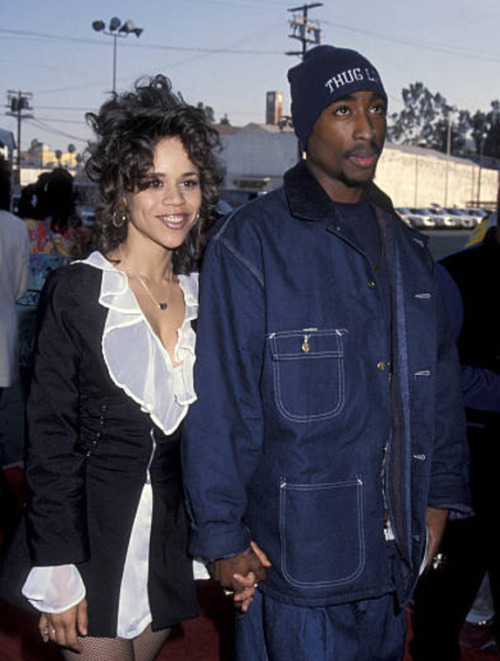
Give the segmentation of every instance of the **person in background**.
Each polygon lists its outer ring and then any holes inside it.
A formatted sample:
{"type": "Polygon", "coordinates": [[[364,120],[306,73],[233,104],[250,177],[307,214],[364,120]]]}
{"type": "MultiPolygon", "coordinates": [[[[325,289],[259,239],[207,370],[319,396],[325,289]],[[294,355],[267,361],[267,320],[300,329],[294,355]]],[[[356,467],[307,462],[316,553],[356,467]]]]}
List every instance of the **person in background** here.
{"type": "Polygon", "coordinates": [[[195,385],[199,397],[186,419],[183,465],[191,524],[191,553],[206,559],[213,575],[227,591],[241,591],[234,575],[256,574],[258,589],[247,612],[236,620],[236,660],[395,661],[404,655],[405,606],[421,569],[434,559],[450,509],[468,508],[463,466],[466,450],[458,361],[425,239],[399,221],[389,199],[372,183],[386,133],[387,96],[376,68],[358,52],[324,45],[309,50],[303,62],[290,70],[293,125],[307,156],[284,175],[284,186],[242,206],[220,222],[209,243],[203,265],[195,385]],[[266,556],[255,553],[255,542],[266,556]]]}
{"type": "MultiPolygon", "coordinates": [[[[10,171],[4,158],[0,155],[0,403],[4,389],[10,387],[17,379],[19,375],[18,369],[16,300],[23,296],[27,288],[29,250],[27,229],[21,220],[9,212],[10,206],[10,171]]],[[[0,528],[7,537],[11,535],[16,519],[16,502],[10,490],[0,464],[0,528]]],[[[0,437],[0,461],[3,457],[2,440],[0,437]]]]}
{"type": "Polygon", "coordinates": [[[474,516],[452,519],[448,523],[442,547],[444,564],[438,571],[427,573],[420,581],[415,594],[415,635],[411,645],[411,652],[415,661],[457,661],[460,657],[459,634],[487,572],[489,577],[494,610],[489,642],[500,650],[500,544],[498,532],[498,468],[500,464],[500,324],[493,302],[492,293],[500,275],[500,229],[498,225],[488,231],[481,243],[449,256],[441,260],[439,274],[460,356],[470,455],[470,484],[474,516]]]}
{"type": "Polygon", "coordinates": [[[21,194],[21,207],[20,211],[28,227],[31,254],[44,254],[57,255],[68,260],[83,258],[87,256],[91,235],[91,229],[83,227],[77,215],[75,203],[76,197],[73,185],[73,176],[61,167],[41,175],[35,185],[27,187],[28,199],[21,194]]]}
{"type": "Polygon", "coordinates": [[[91,229],[82,226],[76,214],[73,178],[69,171],[60,168],[42,173],[35,184],[30,184],[22,189],[18,210],[28,229],[29,245],[30,251],[27,293],[19,302],[22,311],[19,317],[19,343],[21,376],[25,398],[27,398],[32,376],[36,318],[36,310],[41,290],[49,273],[69,263],[73,260],[86,257],[89,251],[91,238],[91,229]]]}
{"type": "MultiPolygon", "coordinates": [[[[220,178],[213,152],[219,138],[199,111],[174,95],[169,80],[160,75],[138,83],[132,92],[114,96],[96,113],[88,116],[97,138],[87,164],[89,177],[100,185],[101,205],[98,211],[99,249],[86,258],[49,274],[39,304],[33,379],[28,407],[29,435],[26,466],[28,537],[33,565],[22,592],[41,613],[39,628],[43,640],[57,642],[65,660],[151,661],[163,646],[173,625],[197,613],[191,560],[187,553],[187,534],[180,464],[181,424],[196,396],[192,376],[195,342],[193,326],[198,310],[198,277],[196,271],[204,234],[213,222],[220,178]]],[[[254,576],[242,580],[243,600],[252,596],[254,576]]]]}

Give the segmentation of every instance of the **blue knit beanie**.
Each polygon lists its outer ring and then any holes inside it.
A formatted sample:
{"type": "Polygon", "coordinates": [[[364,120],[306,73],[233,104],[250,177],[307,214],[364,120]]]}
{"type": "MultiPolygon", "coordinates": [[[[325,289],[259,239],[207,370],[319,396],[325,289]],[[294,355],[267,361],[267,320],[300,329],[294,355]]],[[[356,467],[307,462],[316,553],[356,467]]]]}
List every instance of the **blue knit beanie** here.
{"type": "Polygon", "coordinates": [[[306,52],[303,62],[288,71],[292,102],[291,106],[292,118],[296,134],[305,150],[310,133],[317,119],[324,109],[335,101],[357,91],[372,91],[380,93],[387,101],[387,96],[378,73],[371,63],[357,51],[325,45],[320,45],[306,52]]]}

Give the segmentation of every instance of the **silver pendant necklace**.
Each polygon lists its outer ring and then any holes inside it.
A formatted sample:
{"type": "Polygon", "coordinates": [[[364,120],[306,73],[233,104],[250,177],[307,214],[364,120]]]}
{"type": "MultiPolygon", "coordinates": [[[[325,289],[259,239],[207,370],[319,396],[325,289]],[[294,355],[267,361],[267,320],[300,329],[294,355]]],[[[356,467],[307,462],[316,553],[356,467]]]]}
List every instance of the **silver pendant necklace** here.
{"type": "Polygon", "coordinates": [[[136,276],[148,295],[155,305],[160,311],[164,311],[168,309],[168,305],[173,278],[173,267],[170,268],[169,281],[166,298],[165,302],[160,302],[155,298],[144,280],[138,272],[134,265],[128,259],[125,255],[123,251],[123,247],[120,245],[120,254],[122,258],[130,267],[136,276]]]}

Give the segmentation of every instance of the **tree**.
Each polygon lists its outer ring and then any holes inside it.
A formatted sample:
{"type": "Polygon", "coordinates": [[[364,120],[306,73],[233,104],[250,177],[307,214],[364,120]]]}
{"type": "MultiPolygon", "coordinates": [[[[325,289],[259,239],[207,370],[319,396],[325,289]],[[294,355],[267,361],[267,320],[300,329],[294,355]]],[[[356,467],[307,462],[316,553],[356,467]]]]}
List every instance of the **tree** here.
{"type": "Polygon", "coordinates": [[[470,135],[475,147],[475,153],[480,159],[484,156],[489,156],[495,158],[500,158],[500,103],[497,99],[490,103],[491,110],[487,112],[479,110],[468,116],[470,135]]]}
{"type": "Polygon", "coordinates": [[[215,116],[213,108],[210,106],[206,106],[201,102],[197,103],[197,108],[203,111],[205,115],[207,121],[212,124],[215,123],[215,116]]]}
{"type": "Polygon", "coordinates": [[[422,82],[416,82],[403,89],[402,93],[404,108],[398,113],[393,113],[389,118],[391,123],[388,129],[388,138],[394,142],[409,145],[422,145],[447,153],[449,147],[451,155],[470,156],[473,152],[479,159],[484,155],[500,159],[500,100],[491,101],[489,112],[477,111],[473,114],[466,110],[458,109],[450,105],[440,93],[433,94],[422,82]],[[471,139],[474,146],[472,151],[469,146],[471,139]]]}
{"type": "Polygon", "coordinates": [[[54,153],[58,163],[58,167],[61,167],[61,165],[62,151],[60,150],[55,150],[55,152],[54,153]]]}
{"type": "Polygon", "coordinates": [[[73,155],[76,151],[76,148],[74,144],[70,143],[69,145],[68,143],[67,151],[70,153],[71,157],[70,164],[72,167],[73,163],[73,155]]]}
{"type": "Polygon", "coordinates": [[[478,154],[482,153],[484,141],[489,129],[489,124],[486,112],[478,110],[473,115],[469,115],[469,121],[471,136],[475,146],[475,150],[478,154]]]}
{"type": "Polygon", "coordinates": [[[462,111],[458,111],[458,121],[454,116],[456,109],[452,107],[440,93],[433,94],[422,82],[415,82],[402,90],[402,95],[404,106],[402,112],[390,114],[391,125],[388,130],[388,136],[392,141],[409,145],[423,145],[444,152],[448,150],[448,134],[451,127],[450,144],[452,153],[460,152],[464,148],[468,129],[467,114],[462,111]]]}
{"type": "Polygon", "coordinates": [[[488,129],[484,141],[484,149],[483,151],[484,155],[496,158],[500,158],[500,101],[495,100],[490,103],[491,110],[487,115],[488,129]]]}

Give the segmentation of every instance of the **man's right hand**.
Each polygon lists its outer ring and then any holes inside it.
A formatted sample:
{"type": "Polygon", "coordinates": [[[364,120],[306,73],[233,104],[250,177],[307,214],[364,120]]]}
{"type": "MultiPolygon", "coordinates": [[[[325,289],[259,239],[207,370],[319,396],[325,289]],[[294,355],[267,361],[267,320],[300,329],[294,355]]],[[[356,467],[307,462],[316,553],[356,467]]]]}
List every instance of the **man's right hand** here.
{"type": "Polygon", "coordinates": [[[272,566],[265,554],[253,541],[250,546],[241,554],[231,557],[218,559],[208,565],[208,569],[211,576],[225,589],[232,590],[236,593],[242,591],[242,584],[235,578],[235,574],[245,578],[251,572],[254,574],[256,584],[266,579],[266,567],[272,566]]]}

